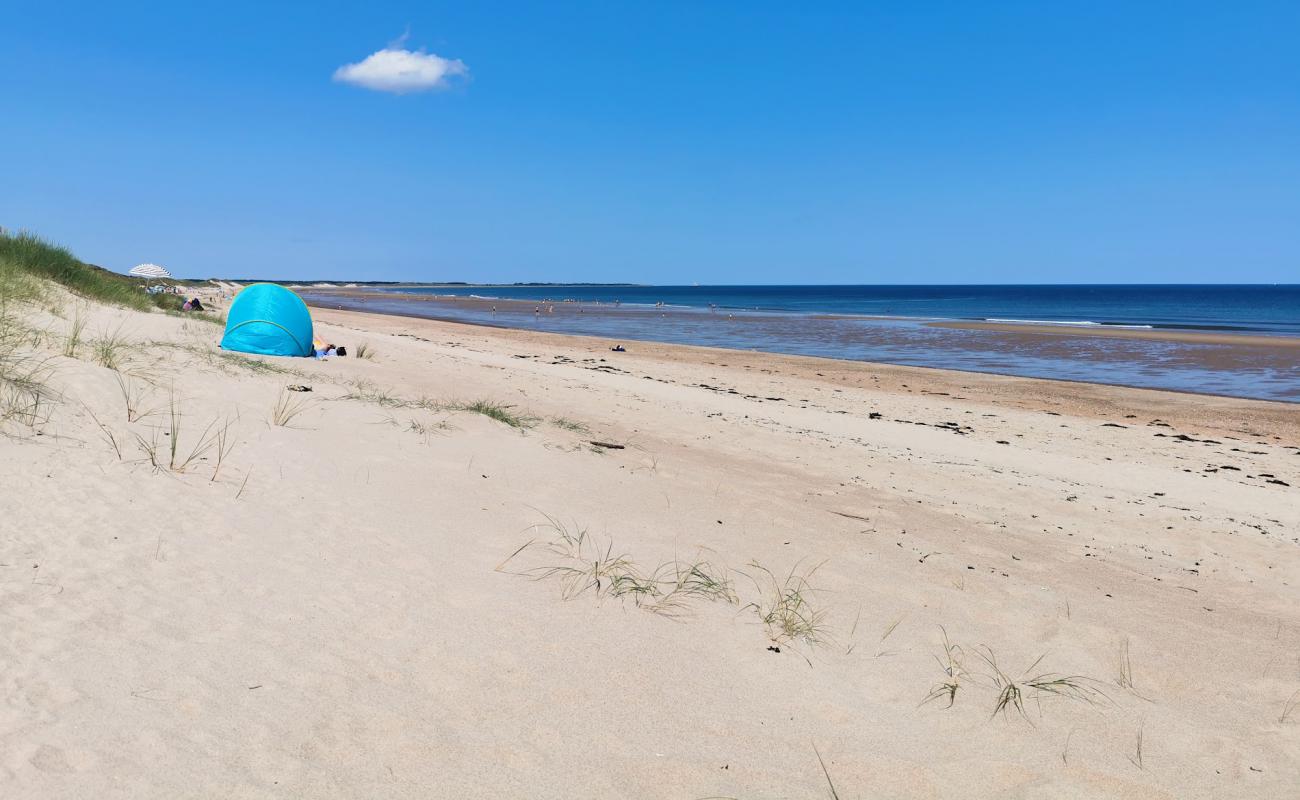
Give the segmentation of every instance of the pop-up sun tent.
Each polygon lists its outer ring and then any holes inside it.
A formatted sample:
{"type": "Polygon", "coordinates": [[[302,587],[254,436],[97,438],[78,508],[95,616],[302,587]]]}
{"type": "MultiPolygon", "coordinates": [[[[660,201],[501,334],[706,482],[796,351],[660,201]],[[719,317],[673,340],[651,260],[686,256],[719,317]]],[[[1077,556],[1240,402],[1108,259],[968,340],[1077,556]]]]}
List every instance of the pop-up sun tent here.
{"type": "Polygon", "coordinates": [[[293,292],[277,284],[259,283],[244,288],[236,297],[228,311],[225,331],[221,344],[222,349],[250,353],[285,356],[308,356],[312,354],[313,324],[307,305],[293,292]]]}

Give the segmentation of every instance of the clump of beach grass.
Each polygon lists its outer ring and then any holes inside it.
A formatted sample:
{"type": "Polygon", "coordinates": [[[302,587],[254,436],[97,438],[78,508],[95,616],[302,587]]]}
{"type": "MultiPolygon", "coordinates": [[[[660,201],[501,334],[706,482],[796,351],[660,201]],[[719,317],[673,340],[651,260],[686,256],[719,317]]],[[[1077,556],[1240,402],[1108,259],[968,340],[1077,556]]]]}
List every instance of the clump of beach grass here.
{"type": "Polygon", "coordinates": [[[0,304],[0,427],[12,422],[27,428],[34,428],[48,420],[57,394],[47,383],[54,372],[48,360],[27,351],[24,346],[29,332],[9,307],[0,304]]]}
{"type": "Polygon", "coordinates": [[[205,456],[217,443],[217,438],[212,433],[216,420],[208,423],[190,448],[187,455],[181,455],[187,451],[181,448],[180,441],[183,428],[183,416],[180,404],[172,391],[169,396],[169,458],[168,467],[172,472],[182,473],[205,456]]]}
{"type": "Polygon", "coordinates": [[[720,601],[737,605],[738,600],[733,583],[725,567],[717,566],[706,560],[697,560],[689,562],[673,562],[673,584],[670,594],[685,597],[698,597],[713,601],[720,601]]]}
{"type": "Polygon", "coordinates": [[[1286,724],[1288,720],[1297,707],[1300,702],[1300,690],[1296,690],[1283,705],[1282,711],[1279,717],[1279,724],[1286,724]]]}
{"type": "Polygon", "coordinates": [[[1135,739],[1135,749],[1134,754],[1128,757],[1129,761],[1135,765],[1140,770],[1145,770],[1143,753],[1144,739],[1144,723],[1137,728],[1135,739]]]}
{"type": "Polygon", "coordinates": [[[127,423],[136,422],[153,413],[152,411],[144,410],[144,405],[148,390],[147,386],[135,383],[131,376],[115,371],[114,373],[125,408],[127,423]]]}
{"type": "Polygon", "coordinates": [[[159,429],[150,426],[148,439],[137,431],[131,431],[132,436],[143,455],[143,460],[148,462],[155,472],[164,469],[164,464],[160,456],[159,429]]]}
{"type": "Polygon", "coordinates": [[[797,563],[784,578],[780,578],[768,568],[752,560],[749,565],[763,576],[749,576],[759,591],[761,598],[745,607],[754,609],[767,629],[769,637],[774,643],[802,642],[812,646],[828,642],[828,629],[825,623],[826,610],[817,607],[811,579],[824,562],[801,571],[797,563]]]}
{"type": "Polygon", "coordinates": [[[374,348],[368,343],[363,341],[358,344],[355,349],[355,355],[357,359],[373,360],[376,354],[374,348]]]}
{"type": "Polygon", "coordinates": [[[62,352],[65,357],[76,358],[82,342],[82,336],[86,325],[85,306],[79,303],[76,307],[73,317],[70,321],[68,334],[65,339],[62,352]]]}
{"type": "Polygon", "coordinates": [[[289,366],[264,359],[193,343],[185,343],[168,340],[154,340],[144,343],[149,350],[167,349],[187,353],[220,370],[223,374],[232,375],[247,372],[259,375],[285,375],[306,376],[304,372],[289,366]]]}
{"type": "Polygon", "coordinates": [[[692,601],[715,602],[737,605],[739,601],[732,581],[726,568],[703,559],[691,561],[676,560],[661,564],[654,572],[653,579],[656,590],[653,594],[654,602],[648,606],[649,610],[666,617],[680,617],[689,613],[692,601]]]}
{"type": "Polygon", "coordinates": [[[507,425],[521,431],[534,427],[538,421],[536,417],[518,413],[512,410],[513,406],[482,399],[469,402],[453,402],[446,406],[447,410],[477,413],[507,425]]]}
{"type": "Polygon", "coordinates": [[[426,437],[442,431],[448,430],[450,426],[446,420],[439,420],[432,422],[426,422],[412,417],[407,424],[407,429],[412,432],[426,437]]]}
{"type": "Polygon", "coordinates": [[[223,318],[215,313],[203,311],[186,311],[179,309],[167,308],[163,310],[169,315],[188,320],[195,320],[214,325],[224,326],[224,322],[223,318]]]}
{"type": "Polygon", "coordinates": [[[34,429],[48,421],[52,412],[52,397],[42,380],[34,371],[18,374],[12,371],[7,374],[0,374],[0,431],[11,422],[30,429],[34,429]]]}
{"type": "Polygon", "coordinates": [[[220,426],[215,429],[214,440],[215,465],[210,481],[214,482],[218,479],[222,466],[235,447],[236,441],[231,435],[232,421],[227,417],[220,426]]]}
{"type": "Polygon", "coordinates": [[[203,460],[215,449],[218,453],[218,461],[213,481],[230,449],[229,432],[230,422],[219,424],[219,420],[214,418],[194,437],[185,437],[184,413],[182,404],[172,389],[169,393],[165,430],[157,426],[151,426],[147,437],[136,430],[131,433],[146,462],[156,471],[168,471],[178,474],[186,473],[203,460]],[[187,448],[182,446],[182,438],[189,438],[191,442],[187,448]],[[160,433],[166,440],[165,446],[161,441],[160,433]]]}
{"type": "Polygon", "coordinates": [[[1121,688],[1132,690],[1134,686],[1129,640],[1126,636],[1120,643],[1117,664],[1117,671],[1116,684],[1121,688]]]}
{"type": "Polygon", "coordinates": [[[1149,699],[1139,692],[1136,687],[1132,662],[1129,639],[1126,637],[1120,641],[1117,658],[1115,682],[1117,686],[1128,691],[1138,698],[1149,701],[1149,699]]]}
{"type": "Polygon", "coordinates": [[[92,352],[94,361],[101,366],[115,371],[120,370],[128,348],[127,340],[120,326],[111,332],[105,330],[102,336],[92,342],[92,352]]]}
{"type": "Polygon", "coordinates": [[[272,410],[270,419],[273,425],[280,427],[296,427],[292,424],[296,418],[312,407],[310,401],[295,396],[287,390],[282,390],[272,410]]]}
{"type": "Polygon", "coordinates": [[[583,423],[560,416],[549,417],[548,422],[555,427],[575,433],[586,434],[590,432],[589,428],[583,423]]]}
{"type": "Polygon", "coordinates": [[[954,705],[957,693],[962,686],[967,674],[964,664],[965,654],[961,647],[950,642],[946,630],[941,626],[943,645],[942,654],[934,656],[944,674],[944,678],[933,686],[921,705],[938,700],[946,700],[945,709],[950,708],[954,705]]]}
{"type": "Polygon", "coordinates": [[[113,430],[98,418],[98,417],[83,401],[83,406],[99,430],[102,438],[108,443],[119,461],[122,461],[122,454],[121,441],[113,430]]]}
{"type": "Polygon", "coordinates": [[[354,400],[371,403],[388,408],[402,408],[412,405],[389,389],[385,387],[381,387],[368,380],[357,380],[350,383],[350,390],[339,399],[354,400]]]}
{"type": "Polygon", "coordinates": [[[0,306],[8,309],[18,305],[35,304],[46,299],[47,292],[38,277],[33,275],[17,260],[10,254],[3,252],[3,247],[0,247],[0,306]]]}
{"type": "Polygon", "coordinates": [[[215,363],[220,367],[230,367],[236,369],[240,369],[257,374],[287,374],[302,375],[300,371],[261,359],[243,356],[232,352],[207,350],[206,352],[210,359],[215,357],[215,363]]]}
{"type": "Polygon", "coordinates": [[[1022,672],[1022,677],[1014,678],[1000,667],[993,651],[986,646],[976,649],[976,653],[988,666],[990,670],[987,676],[998,693],[992,716],[997,717],[1000,713],[1005,719],[1014,711],[1032,723],[1025,709],[1024,702],[1027,692],[1038,706],[1040,715],[1042,711],[1041,702],[1044,697],[1052,696],[1094,704],[1106,696],[1097,686],[1098,682],[1094,679],[1078,675],[1062,675],[1055,673],[1033,673],[1046,655],[1040,656],[1022,672]]]}
{"type": "Polygon", "coordinates": [[[623,594],[641,595],[652,594],[641,573],[626,554],[614,552],[612,540],[598,546],[586,528],[575,526],[571,528],[554,517],[546,516],[547,523],[533,527],[549,532],[550,536],[543,539],[535,537],[520,547],[498,566],[499,570],[521,553],[535,546],[557,559],[556,563],[530,569],[522,573],[535,580],[558,579],[563,599],[572,599],[593,590],[599,598],[617,587],[623,594]]]}
{"type": "Polygon", "coordinates": [[[725,570],[716,567],[706,560],[664,562],[652,570],[644,570],[626,553],[615,550],[612,540],[597,542],[584,527],[567,525],[545,514],[547,522],[533,527],[547,535],[536,536],[517,549],[497,566],[497,571],[506,571],[505,566],[527,550],[542,552],[548,563],[513,573],[536,580],[554,579],[560,584],[562,599],[570,600],[590,592],[598,598],[611,597],[632,600],[639,607],[669,617],[683,615],[690,600],[719,601],[735,604],[737,600],[732,583],[725,570]]]}
{"type": "Polygon", "coordinates": [[[367,402],[388,408],[414,408],[437,411],[477,413],[521,431],[535,427],[541,420],[537,417],[515,411],[514,406],[485,399],[470,401],[439,401],[423,396],[414,400],[404,399],[391,390],[364,379],[350,382],[349,390],[338,399],[367,402]]]}

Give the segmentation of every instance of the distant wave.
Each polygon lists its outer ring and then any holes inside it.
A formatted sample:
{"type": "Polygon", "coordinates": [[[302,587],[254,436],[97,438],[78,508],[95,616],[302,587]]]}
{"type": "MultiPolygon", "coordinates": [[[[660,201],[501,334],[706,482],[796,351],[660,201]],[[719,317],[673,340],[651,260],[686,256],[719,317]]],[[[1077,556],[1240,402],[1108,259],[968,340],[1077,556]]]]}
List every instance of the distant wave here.
{"type": "Polygon", "coordinates": [[[1155,325],[1145,324],[1131,324],[1100,322],[1085,320],[1073,321],[1051,320],[1039,320],[996,318],[984,318],[984,322],[994,323],[1017,324],[1050,325],[1081,327],[1102,327],[1126,329],[1154,329],[1155,325]]]}

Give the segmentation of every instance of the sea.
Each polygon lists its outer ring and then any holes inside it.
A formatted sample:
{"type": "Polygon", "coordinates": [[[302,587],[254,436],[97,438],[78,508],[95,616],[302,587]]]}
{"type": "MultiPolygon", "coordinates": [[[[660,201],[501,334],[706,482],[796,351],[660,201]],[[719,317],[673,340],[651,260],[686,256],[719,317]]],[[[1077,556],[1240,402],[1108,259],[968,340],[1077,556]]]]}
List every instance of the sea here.
{"type": "Polygon", "coordinates": [[[1080,328],[1235,334],[1300,340],[1300,285],[832,285],[675,286],[546,284],[495,286],[447,285],[375,288],[357,297],[303,292],[313,303],[489,325],[604,337],[613,342],[646,340],[898,364],[1300,402],[1300,347],[1178,341],[1119,337],[1029,335],[1014,331],[1014,325],[1045,325],[1067,334],[1080,328]],[[957,329],[944,323],[1004,322],[1012,331],[957,329]]]}

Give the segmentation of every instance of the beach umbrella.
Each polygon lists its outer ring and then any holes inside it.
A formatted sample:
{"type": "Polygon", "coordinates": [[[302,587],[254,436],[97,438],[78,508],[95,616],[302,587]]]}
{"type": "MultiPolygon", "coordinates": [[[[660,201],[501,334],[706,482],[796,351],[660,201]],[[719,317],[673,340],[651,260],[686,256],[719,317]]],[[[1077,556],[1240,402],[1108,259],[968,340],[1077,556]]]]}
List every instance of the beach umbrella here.
{"type": "Polygon", "coordinates": [[[128,274],[134,276],[150,278],[170,278],[172,277],[169,271],[163,267],[155,264],[147,263],[135,266],[131,269],[128,274]]]}

